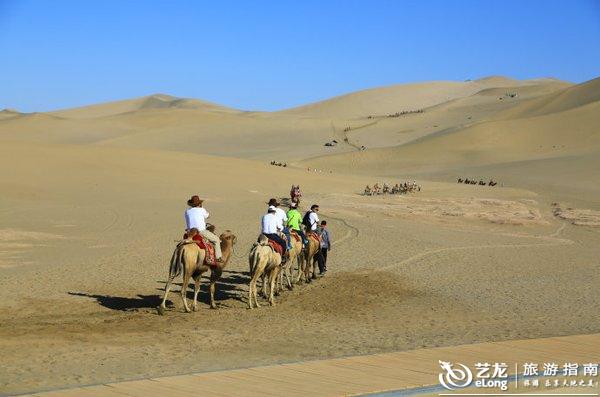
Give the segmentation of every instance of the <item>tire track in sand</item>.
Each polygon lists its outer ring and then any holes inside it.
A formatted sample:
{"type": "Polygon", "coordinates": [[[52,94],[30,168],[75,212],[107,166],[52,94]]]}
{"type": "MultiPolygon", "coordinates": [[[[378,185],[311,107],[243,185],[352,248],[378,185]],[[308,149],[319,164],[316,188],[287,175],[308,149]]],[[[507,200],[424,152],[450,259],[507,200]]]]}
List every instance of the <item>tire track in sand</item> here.
{"type": "Polygon", "coordinates": [[[501,235],[524,238],[531,238],[549,241],[546,243],[508,244],[488,244],[467,246],[455,247],[451,247],[429,250],[414,255],[401,261],[383,267],[371,268],[368,270],[364,270],[359,273],[370,273],[374,271],[385,271],[418,260],[427,256],[443,252],[492,248],[513,248],[532,247],[553,246],[573,244],[572,240],[560,238],[558,237],[567,224],[563,223],[551,234],[544,236],[526,236],[510,234],[501,234],[501,235]]]}

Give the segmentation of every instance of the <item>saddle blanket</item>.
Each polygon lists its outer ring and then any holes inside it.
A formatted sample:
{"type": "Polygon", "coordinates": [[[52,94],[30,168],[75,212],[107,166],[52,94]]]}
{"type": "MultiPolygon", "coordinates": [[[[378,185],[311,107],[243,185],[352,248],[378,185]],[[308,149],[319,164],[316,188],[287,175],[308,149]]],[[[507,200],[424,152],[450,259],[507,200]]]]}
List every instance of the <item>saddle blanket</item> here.
{"type": "Polygon", "coordinates": [[[315,232],[311,232],[313,231],[307,233],[307,237],[310,238],[314,239],[319,245],[320,246],[321,239],[320,235],[315,232]]]}
{"type": "Polygon", "coordinates": [[[301,238],[299,234],[293,230],[291,230],[290,233],[291,237],[292,235],[296,241],[301,241],[301,238]]]}
{"type": "MultiPolygon", "coordinates": [[[[192,235],[192,240],[195,241],[199,248],[205,250],[206,254],[205,257],[204,264],[208,266],[216,266],[216,261],[215,250],[213,244],[207,241],[199,234],[192,235]]],[[[189,237],[184,233],[184,239],[189,237]]]]}
{"type": "Polygon", "coordinates": [[[280,244],[273,240],[269,239],[268,242],[272,249],[276,252],[283,256],[283,250],[280,244]]]}

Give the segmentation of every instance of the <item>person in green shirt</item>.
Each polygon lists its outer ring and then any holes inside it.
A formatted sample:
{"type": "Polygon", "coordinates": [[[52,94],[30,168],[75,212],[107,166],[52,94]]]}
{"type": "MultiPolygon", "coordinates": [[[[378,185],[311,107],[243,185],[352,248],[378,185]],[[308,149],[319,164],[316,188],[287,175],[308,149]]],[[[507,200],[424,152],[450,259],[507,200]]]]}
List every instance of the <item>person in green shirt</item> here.
{"type": "Polygon", "coordinates": [[[293,230],[301,236],[304,245],[308,244],[308,241],[305,234],[302,230],[301,226],[302,220],[302,216],[297,208],[297,203],[293,202],[290,204],[290,208],[287,213],[287,219],[288,217],[287,225],[290,230],[293,230]]]}

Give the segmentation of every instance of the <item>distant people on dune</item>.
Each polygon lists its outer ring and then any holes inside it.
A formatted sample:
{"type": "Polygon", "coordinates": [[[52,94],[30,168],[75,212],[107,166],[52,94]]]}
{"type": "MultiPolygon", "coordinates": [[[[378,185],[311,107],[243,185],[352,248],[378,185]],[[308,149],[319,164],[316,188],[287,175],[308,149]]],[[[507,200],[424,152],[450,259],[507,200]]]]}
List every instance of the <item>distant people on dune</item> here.
{"type": "Polygon", "coordinates": [[[422,109],[417,109],[419,110],[414,110],[402,111],[391,114],[388,114],[387,117],[391,117],[390,118],[403,116],[409,114],[422,113],[425,111],[422,109]]]}
{"type": "Polygon", "coordinates": [[[302,197],[302,193],[300,189],[300,185],[292,185],[290,192],[290,198],[292,203],[299,204],[300,202],[300,198],[302,197]]]}
{"type": "MultiPolygon", "coordinates": [[[[380,117],[384,117],[393,118],[400,117],[405,115],[412,114],[424,113],[424,109],[418,109],[416,110],[404,110],[397,112],[385,115],[386,116],[369,115],[368,114],[367,119],[372,119],[380,117]]],[[[350,127],[348,127],[348,132],[350,129],[350,127]]]]}
{"type": "Polygon", "coordinates": [[[278,162],[274,161],[271,161],[270,164],[274,166],[287,167],[287,163],[278,162]]]}
{"type": "Polygon", "coordinates": [[[375,195],[386,194],[405,194],[410,193],[417,192],[421,191],[421,185],[416,184],[416,180],[411,182],[397,183],[392,186],[387,183],[380,184],[376,182],[371,188],[368,184],[364,190],[363,195],[371,196],[375,195]]]}
{"type": "Polygon", "coordinates": [[[464,178],[464,179],[459,177],[458,179],[457,177],[457,183],[461,183],[473,185],[488,186],[496,186],[497,182],[492,179],[490,179],[487,183],[481,179],[478,181],[474,179],[464,178]]]}

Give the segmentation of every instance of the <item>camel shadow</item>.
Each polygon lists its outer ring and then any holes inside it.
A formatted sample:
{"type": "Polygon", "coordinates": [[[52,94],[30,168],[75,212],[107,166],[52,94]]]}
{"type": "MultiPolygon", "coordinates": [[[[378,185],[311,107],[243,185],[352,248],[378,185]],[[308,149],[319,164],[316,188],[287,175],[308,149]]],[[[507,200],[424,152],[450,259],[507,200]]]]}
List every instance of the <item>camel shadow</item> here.
{"type": "MultiPolygon", "coordinates": [[[[133,298],[122,297],[106,295],[91,294],[79,292],[68,292],[69,295],[86,297],[94,299],[102,306],[113,310],[122,311],[135,311],[139,309],[144,309],[148,308],[155,309],[161,302],[161,297],[158,295],[137,295],[137,297],[133,298]]],[[[167,304],[172,307],[172,302],[168,300],[167,304]]]]}

